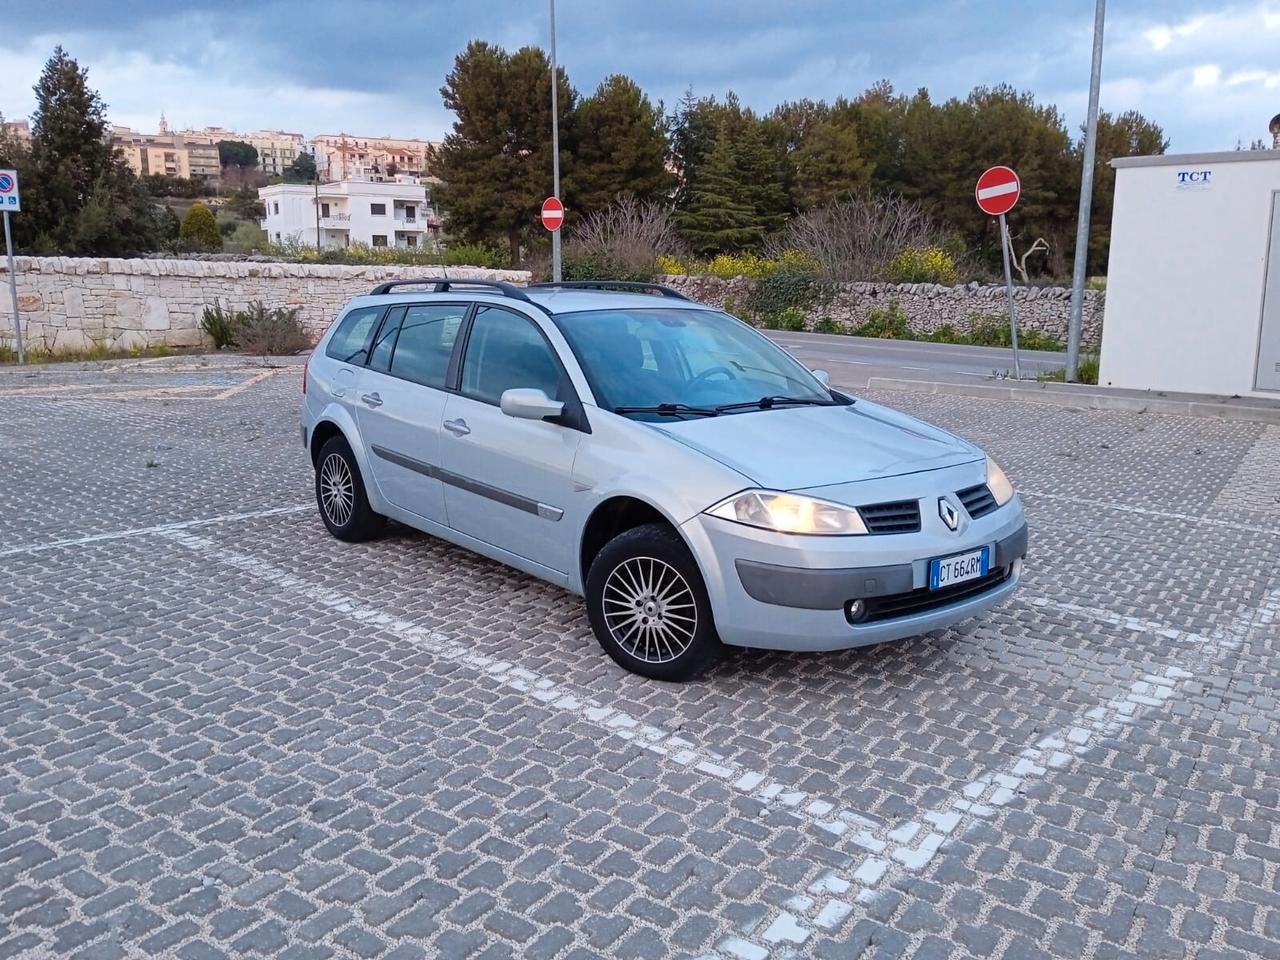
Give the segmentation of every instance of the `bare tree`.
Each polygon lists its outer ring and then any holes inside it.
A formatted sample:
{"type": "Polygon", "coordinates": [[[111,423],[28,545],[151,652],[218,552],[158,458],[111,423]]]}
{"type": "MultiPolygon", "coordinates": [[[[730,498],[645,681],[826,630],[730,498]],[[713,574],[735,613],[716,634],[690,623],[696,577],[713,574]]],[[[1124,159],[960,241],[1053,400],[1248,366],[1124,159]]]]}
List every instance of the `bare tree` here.
{"type": "Polygon", "coordinates": [[[1010,258],[1024,285],[1029,283],[1027,268],[1027,260],[1035,253],[1048,253],[1052,247],[1044,237],[1037,237],[1028,248],[1019,257],[1013,244],[1021,237],[1008,234],[1008,243],[1010,258]]]}
{"type": "Polygon", "coordinates": [[[919,206],[897,194],[855,194],[841,200],[807,211],[792,219],[770,243],[768,249],[773,255],[788,249],[808,253],[819,263],[825,279],[841,282],[882,279],[890,263],[907,247],[925,248],[943,244],[944,232],[919,206]]]}
{"type": "Polygon", "coordinates": [[[594,257],[610,274],[627,275],[647,275],[653,273],[659,255],[680,253],[682,249],[671,210],[665,205],[624,196],[608,206],[588,216],[573,233],[566,245],[566,255],[574,257],[594,257]]]}

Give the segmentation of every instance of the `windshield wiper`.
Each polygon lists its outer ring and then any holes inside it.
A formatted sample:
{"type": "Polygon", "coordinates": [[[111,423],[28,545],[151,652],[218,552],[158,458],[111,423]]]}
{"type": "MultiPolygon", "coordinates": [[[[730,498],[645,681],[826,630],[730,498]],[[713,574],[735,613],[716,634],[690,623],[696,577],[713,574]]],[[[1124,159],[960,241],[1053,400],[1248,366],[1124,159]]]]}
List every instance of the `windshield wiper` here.
{"type": "Polygon", "coordinates": [[[613,408],[613,412],[618,414],[647,413],[668,416],[686,415],[717,416],[721,408],[712,408],[692,406],[681,403],[663,403],[651,406],[621,406],[613,408]]]}
{"type": "Polygon", "coordinates": [[[720,405],[715,408],[718,412],[755,408],[766,409],[781,405],[834,405],[834,401],[809,398],[782,396],[765,396],[756,400],[729,404],[720,405]]]}

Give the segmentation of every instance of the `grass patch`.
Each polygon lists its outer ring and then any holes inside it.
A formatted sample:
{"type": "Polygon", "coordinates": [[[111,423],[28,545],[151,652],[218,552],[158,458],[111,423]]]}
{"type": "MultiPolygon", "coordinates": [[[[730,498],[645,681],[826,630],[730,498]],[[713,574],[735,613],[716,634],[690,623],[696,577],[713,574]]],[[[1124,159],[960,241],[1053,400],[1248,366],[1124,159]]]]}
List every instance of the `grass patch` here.
{"type": "MultiPolygon", "coordinates": [[[[81,350],[53,350],[38,346],[28,346],[25,350],[25,361],[30,364],[103,361],[114,359],[134,359],[164,357],[178,354],[203,352],[196,348],[174,348],[162,344],[152,346],[121,349],[112,349],[103,343],[81,350]]],[[[0,364],[17,364],[16,350],[9,346],[0,346],[0,364]]]]}
{"type": "MultiPolygon", "coordinates": [[[[1098,354],[1081,354],[1078,364],[1077,375],[1077,382],[1084,384],[1096,385],[1098,381],[1100,358],[1098,354]]],[[[1041,381],[1052,382],[1065,382],[1065,368],[1059,368],[1049,371],[1041,372],[1036,378],[1041,381]]]]}

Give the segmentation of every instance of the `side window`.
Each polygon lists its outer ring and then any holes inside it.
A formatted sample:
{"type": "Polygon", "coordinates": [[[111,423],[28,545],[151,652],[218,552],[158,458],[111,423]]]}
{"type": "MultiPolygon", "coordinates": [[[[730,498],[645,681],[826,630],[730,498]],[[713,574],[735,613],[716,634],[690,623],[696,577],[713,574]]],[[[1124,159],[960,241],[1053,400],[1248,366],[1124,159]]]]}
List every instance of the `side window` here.
{"type": "Polygon", "coordinates": [[[350,311],[342,320],[327,344],[325,353],[329,357],[339,361],[361,365],[365,363],[369,338],[383,307],[366,307],[350,311]]]}
{"type": "Polygon", "coordinates": [[[370,214],[376,216],[382,216],[386,215],[386,203],[370,203],[370,214]]]}
{"type": "Polygon", "coordinates": [[[389,372],[392,353],[405,311],[405,307],[397,307],[389,311],[387,318],[375,336],[369,355],[369,368],[382,372],[389,372]]]}
{"type": "Polygon", "coordinates": [[[561,399],[561,371],[550,346],[529,319],[499,308],[483,307],[476,314],[462,366],[462,393],[485,402],[497,404],[504,390],[515,388],[540,388],[552,399],[561,399]]]}
{"type": "Polygon", "coordinates": [[[394,347],[389,372],[393,375],[432,387],[445,387],[449,362],[462,320],[468,308],[466,304],[410,305],[405,312],[394,347]]]}

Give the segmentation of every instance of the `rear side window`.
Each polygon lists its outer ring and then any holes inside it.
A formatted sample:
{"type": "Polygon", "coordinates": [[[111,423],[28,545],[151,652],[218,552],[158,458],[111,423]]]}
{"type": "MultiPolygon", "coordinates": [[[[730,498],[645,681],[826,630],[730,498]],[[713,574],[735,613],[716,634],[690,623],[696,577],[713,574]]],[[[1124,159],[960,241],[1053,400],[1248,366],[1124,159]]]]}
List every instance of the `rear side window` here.
{"type": "Polygon", "coordinates": [[[367,357],[369,338],[381,312],[382,307],[365,307],[350,311],[342,320],[326,346],[326,356],[344,362],[363,365],[367,357]]]}
{"type": "Polygon", "coordinates": [[[449,364],[455,341],[468,307],[464,304],[409,305],[401,322],[391,361],[389,372],[393,375],[429,386],[441,388],[445,386],[449,364]]]}

